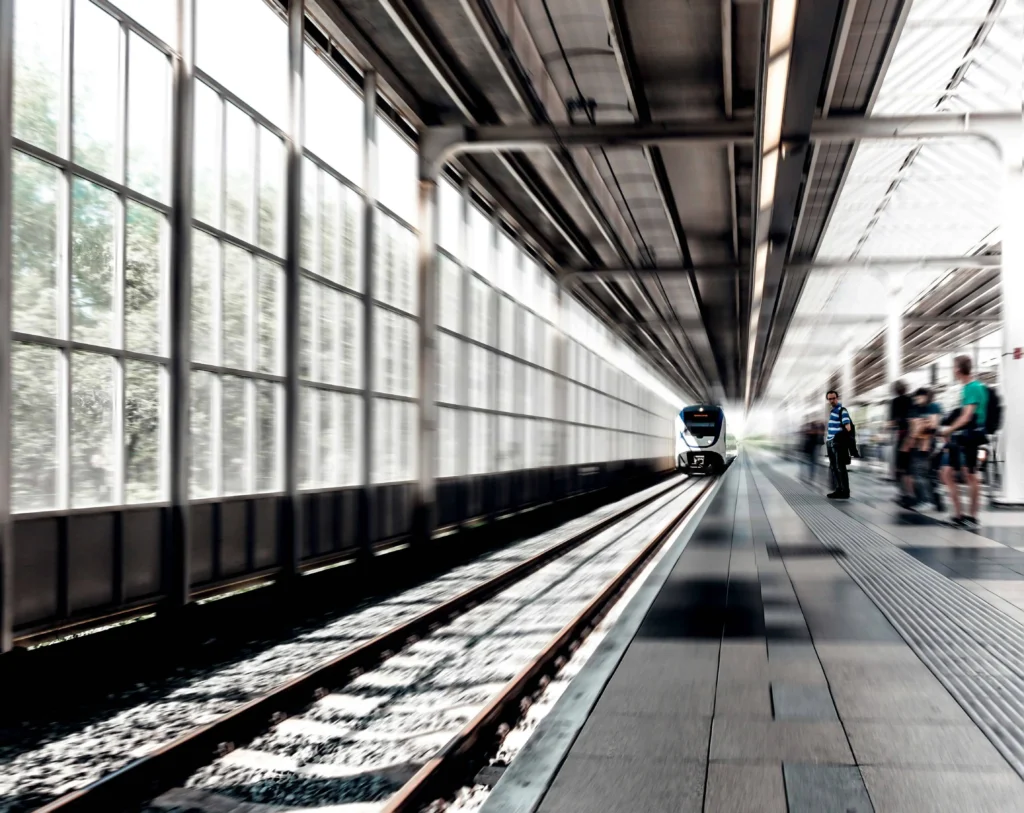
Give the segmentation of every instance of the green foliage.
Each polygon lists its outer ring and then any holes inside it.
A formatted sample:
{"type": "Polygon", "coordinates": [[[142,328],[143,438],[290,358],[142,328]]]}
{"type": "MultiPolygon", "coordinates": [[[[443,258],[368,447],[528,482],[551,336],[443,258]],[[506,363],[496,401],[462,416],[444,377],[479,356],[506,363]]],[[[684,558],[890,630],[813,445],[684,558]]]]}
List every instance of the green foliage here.
{"type": "MultiPolygon", "coordinates": [[[[164,215],[145,206],[129,202],[124,210],[116,194],[83,179],[67,180],[57,168],[16,151],[13,178],[13,318],[15,331],[47,338],[67,337],[104,347],[116,348],[120,331],[114,320],[118,286],[123,286],[125,347],[130,350],[161,356],[164,352],[164,215]],[[63,265],[64,247],[59,244],[59,213],[70,195],[69,266],[63,265]],[[118,221],[124,217],[124,279],[118,279],[118,221]]],[[[72,506],[113,501],[115,472],[121,458],[114,446],[118,421],[123,427],[126,497],[130,502],[160,499],[160,407],[162,366],[130,361],[121,370],[115,357],[77,351],[63,360],[61,349],[18,341],[12,358],[14,467],[11,496],[16,510],[39,510],[58,506],[58,453],[63,443],[68,443],[72,506]]],[[[44,28],[37,18],[24,17],[26,29],[20,31],[15,91],[16,127],[19,136],[49,151],[56,150],[58,74],[54,66],[34,57],[37,51],[47,53],[48,43],[31,39],[59,35],[60,28],[44,28]]],[[[87,166],[101,163],[102,156],[88,153],[99,148],[83,138],[77,140],[76,159],[87,166]]],[[[88,90],[82,88],[78,102],[89,105],[88,90]]]]}

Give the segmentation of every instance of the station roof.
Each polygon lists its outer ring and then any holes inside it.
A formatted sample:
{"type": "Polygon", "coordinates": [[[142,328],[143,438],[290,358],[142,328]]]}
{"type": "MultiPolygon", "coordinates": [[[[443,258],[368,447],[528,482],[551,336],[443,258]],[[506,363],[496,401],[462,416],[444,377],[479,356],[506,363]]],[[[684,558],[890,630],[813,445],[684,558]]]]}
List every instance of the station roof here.
{"type": "MultiPolygon", "coordinates": [[[[907,259],[999,254],[998,203],[991,190],[998,164],[981,141],[860,141],[858,137],[810,140],[811,131],[829,118],[838,129],[866,118],[1022,110],[1024,0],[553,0],[312,0],[314,17],[324,32],[362,68],[375,70],[397,109],[415,125],[528,125],[551,128],[554,143],[545,151],[462,154],[457,161],[484,201],[492,202],[553,266],[563,270],[608,269],[631,273],[573,275],[578,293],[684,393],[701,400],[779,399],[828,378],[841,352],[856,352],[865,385],[881,372],[879,305],[889,294],[882,282],[854,265],[821,272],[814,264],[859,264],[876,258],[907,259]],[[574,144],[558,136],[567,129],[687,123],[698,127],[729,123],[743,138],[574,144]],[[772,81],[783,79],[784,107],[774,110],[772,81]],[[770,143],[774,116],[778,141],[770,143]]],[[[999,314],[998,268],[964,269],[934,262],[898,273],[900,305],[914,317],[905,327],[905,363],[915,363],[992,329],[999,314]],[[977,319],[950,331],[951,318],[964,313],[977,319]]]]}

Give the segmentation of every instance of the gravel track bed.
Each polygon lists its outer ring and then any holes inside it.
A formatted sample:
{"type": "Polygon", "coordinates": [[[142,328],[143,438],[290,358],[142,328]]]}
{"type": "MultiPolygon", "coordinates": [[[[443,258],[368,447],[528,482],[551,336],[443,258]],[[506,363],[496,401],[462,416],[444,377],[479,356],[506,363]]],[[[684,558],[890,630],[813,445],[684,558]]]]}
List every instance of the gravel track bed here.
{"type": "MultiPolygon", "coordinates": [[[[194,775],[186,787],[212,803],[201,807],[212,810],[231,800],[283,810],[373,810],[399,789],[414,770],[437,752],[583,608],[650,540],[657,530],[695,496],[691,492],[659,498],[654,504],[500,593],[312,706],[302,714],[286,720],[244,748],[232,752],[194,775]]],[[[180,792],[173,792],[151,804],[147,811],[184,813],[197,807],[180,803],[180,792]]]]}
{"type": "Polygon", "coordinates": [[[452,570],[433,580],[383,600],[371,600],[330,621],[313,623],[297,629],[295,637],[283,642],[249,645],[232,661],[201,670],[181,673],[109,698],[110,706],[98,709],[88,719],[69,724],[58,721],[24,728],[29,747],[15,742],[0,744],[0,813],[22,813],[91,782],[196,726],[204,724],[290,679],[504,571],[527,558],[569,538],[597,522],[647,498],[668,485],[663,482],[539,535],[519,542],[452,570]]]}

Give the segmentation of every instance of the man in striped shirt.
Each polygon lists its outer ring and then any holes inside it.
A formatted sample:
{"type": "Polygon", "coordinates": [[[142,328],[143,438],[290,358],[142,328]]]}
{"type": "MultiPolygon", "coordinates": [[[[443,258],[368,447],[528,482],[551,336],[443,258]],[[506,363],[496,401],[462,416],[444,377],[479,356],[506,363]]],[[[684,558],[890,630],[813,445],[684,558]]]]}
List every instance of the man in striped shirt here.
{"type": "Polygon", "coordinates": [[[847,468],[850,458],[848,436],[852,423],[848,411],[841,405],[838,394],[835,390],[829,390],[826,395],[831,408],[827,430],[826,446],[835,489],[826,496],[830,499],[846,499],[850,498],[849,479],[847,468]]]}

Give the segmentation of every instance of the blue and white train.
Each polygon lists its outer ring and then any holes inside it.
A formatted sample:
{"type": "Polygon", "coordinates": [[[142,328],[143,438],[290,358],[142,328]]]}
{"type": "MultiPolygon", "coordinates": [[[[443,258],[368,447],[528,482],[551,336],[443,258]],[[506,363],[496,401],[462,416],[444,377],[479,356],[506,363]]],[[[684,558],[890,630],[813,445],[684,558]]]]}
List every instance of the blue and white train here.
{"type": "Polygon", "coordinates": [[[676,470],[688,473],[718,474],[725,470],[728,459],[725,411],[720,406],[698,405],[684,407],[676,419],[676,470]]]}

